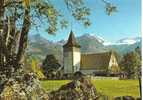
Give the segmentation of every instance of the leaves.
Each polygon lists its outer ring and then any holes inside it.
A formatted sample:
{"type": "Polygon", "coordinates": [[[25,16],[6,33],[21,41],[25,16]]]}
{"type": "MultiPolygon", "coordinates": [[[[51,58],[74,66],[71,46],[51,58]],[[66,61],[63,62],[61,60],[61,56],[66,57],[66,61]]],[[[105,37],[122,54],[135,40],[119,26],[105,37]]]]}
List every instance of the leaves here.
{"type": "MultiPolygon", "coordinates": [[[[68,22],[66,21],[62,21],[62,19],[65,19],[66,15],[60,16],[64,13],[61,14],[61,9],[58,9],[55,4],[54,5],[52,0],[7,0],[5,1],[6,7],[6,11],[9,11],[5,14],[9,14],[11,15],[15,13],[13,12],[15,7],[17,8],[17,13],[16,11],[18,23],[20,23],[23,17],[24,10],[22,6],[22,3],[25,9],[30,8],[31,23],[35,26],[34,27],[42,28],[40,27],[44,24],[46,25],[48,22],[47,28],[45,30],[50,34],[56,34],[54,33],[58,30],[59,24],[62,29],[65,28],[67,28],[68,24],[68,22]],[[42,24],[41,26],[39,23],[40,21],[42,24]],[[37,21],[38,19],[38,23],[36,23],[37,21]]],[[[86,4],[85,6],[85,0],[63,0],[66,5],[67,8],[72,17],[85,26],[90,26],[91,24],[89,17],[91,13],[90,12],[89,6],[88,8],[86,4]]],[[[117,11],[117,7],[110,3],[105,0],[101,0],[105,3],[105,7],[106,13],[109,15],[111,15],[114,14],[112,13],[117,11]]],[[[62,10],[64,10],[63,8],[62,10]]]]}
{"type": "Polygon", "coordinates": [[[78,8],[74,10],[72,15],[76,18],[74,19],[81,20],[85,20],[85,16],[86,17],[90,15],[90,11],[89,13],[90,9],[85,7],[80,7],[82,8],[78,8]]]}
{"type": "Polygon", "coordinates": [[[61,66],[58,61],[55,57],[54,55],[47,55],[44,61],[43,60],[42,68],[44,72],[45,75],[48,75],[50,71],[50,73],[53,72],[51,73],[56,72],[58,71],[58,70],[61,66]]]}
{"type": "Polygon", "coordinates": [[[117,12],[117,7],[111,4],[107,4],[106,7],[106,12],[108,16],[109,14],[109,16],[113,14],[115,12],[117,12]]]}
{"type": "Polygon", "coordinates": [[[91,23],[89,19],[88,19],[84,21],[84,26],[87,27],[91,25],[91,23]]]}
{"type": "Polygon", "coordinates": [[[43,74],[41,69],[38,65],[38,61],[36,59],[32,59],[31,67],[33,72],[34,72],[39,79],[41,79],[45,78],[44,74],[43,74]]]}
{"type": "Polygon", "coordinates": [[[87,8],[84,4],[84,0],[64,0],[68,10],[69,10],[71,14],[76,20],[80,22],[85,26],[88,27],[86,26],[90,26],[90,23],[91,25],[89,18],[88,17],[90,14],[90,10],[88,6],[87,8]]]}
{"type": "Polygon", "coordinates": [[[68,26],[68,21],[63,19],[63,20],[60,21],[61,26],[62,30],[63,28],[67,28],[68,26]]]}
{"type": "Polygon", "coordinates": [[[23,0],[23,4],[26,9],[30,6],[30,0],[23,0]]]}
{"type": "Polygon", "coordinates": [[[54,34],[57,30],[58,19],[60,16],[60,14],[57,10],[52,4],[45,2],[39,2],[34,6],[36,6],[35,10],[36,8],[38,12],[37,11],[36,15],[41,15],[38,17],[44,17],[44,19],[47,19],[48,26],[46,30],[48,33],[49,34],[54,34]]]}
{"type": "Polygon", "coordinates": [[[133,78],[132,75],[138,73],[138,69],[140,69],[141,64],[141,60],[139,54],[135,51],[128,53],[124,55],[120,65],[121,65],[123,71],[127,72],[128,74],[128,78],[133,78]]]}

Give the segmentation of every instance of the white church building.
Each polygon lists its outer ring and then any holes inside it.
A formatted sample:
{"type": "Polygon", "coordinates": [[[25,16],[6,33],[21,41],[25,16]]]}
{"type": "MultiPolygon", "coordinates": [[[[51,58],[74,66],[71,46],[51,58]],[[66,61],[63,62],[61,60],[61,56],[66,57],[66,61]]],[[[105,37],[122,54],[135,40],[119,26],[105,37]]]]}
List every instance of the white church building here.
{"type": "Polygon", "coordinates": [[[63,44],[63,57],[64,73],[67,74],[72,74],[78,71],[80,71],[85,74],[92,74],[101,75],[118,74],[120,71],[120,69],[117,62],[116,57],[114,53],[115,52],[108,52],[92,54],[81,54],[80,49],[81,47],[79,43],[77,42],[73,32],[71,31],[67,42],[64,46],[63,44]]]}

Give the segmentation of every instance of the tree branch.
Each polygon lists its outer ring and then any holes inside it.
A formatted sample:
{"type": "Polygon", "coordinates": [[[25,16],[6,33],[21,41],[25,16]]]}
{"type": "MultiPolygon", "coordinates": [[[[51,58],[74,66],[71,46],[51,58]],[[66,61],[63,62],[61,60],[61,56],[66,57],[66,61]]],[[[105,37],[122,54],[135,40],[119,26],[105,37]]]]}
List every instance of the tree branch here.
{"type": "Polygon", "coordinates": [[[12,2],[8,2],[2,7],[4,8],[10,5],[15,4],[21,4],[23,2],[21,1],[10,1],[12,2]]]}

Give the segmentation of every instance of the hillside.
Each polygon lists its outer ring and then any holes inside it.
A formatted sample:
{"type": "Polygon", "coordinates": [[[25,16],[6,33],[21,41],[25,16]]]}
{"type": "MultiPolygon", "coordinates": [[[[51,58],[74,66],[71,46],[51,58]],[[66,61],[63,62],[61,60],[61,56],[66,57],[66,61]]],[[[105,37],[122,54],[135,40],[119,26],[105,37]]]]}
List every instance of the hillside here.
{"type": "Polygon", "coordinates": [[[46,59],[45,58],[47,54],[53,54],[57,57],[56,58],[60,60],[61,59],[62,51],[62,45],[61,45],[57,43],[55,43],[51,41],[49,41],[45,39],[38,34],[34,35],[33,35],[29,37],[29,40],[28,53],[37,58],[40,60],[46,59]]]}

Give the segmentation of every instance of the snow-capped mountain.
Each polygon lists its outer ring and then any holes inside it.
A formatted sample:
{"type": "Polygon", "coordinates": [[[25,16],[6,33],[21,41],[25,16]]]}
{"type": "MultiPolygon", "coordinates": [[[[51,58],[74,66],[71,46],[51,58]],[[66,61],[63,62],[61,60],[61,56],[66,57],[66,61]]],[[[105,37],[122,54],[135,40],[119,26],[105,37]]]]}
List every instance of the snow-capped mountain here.
{"type": "Polygon", "coordinates": [[[81,46],[81,52],[83,53],[88,52],[86,53],[91,52],[102,52],[106,51],[106,47],[105,49],[103,44],[104,40],[92,34],[85,34],[79,37],[77,37],[77,40],[81,46]]]}
{"type": "Polygon", "coordinates": [[[80,37],[84,37],[97,40],[98,42],[103,43],[105,42],[104,38],[100,36],[98,36],[92,33],[91,34],[87,33],[89,34],[85,34],[79,37],[80,39],[80,37]]]}
{"type": "Polygon", "coordinates": [[[117,44],[130,44],[128,45],[133,44],[134,44],[141,41],[141,37],[137,37],[135,38],[127,38],[121,39],[117,41],[117,44]]]}
{"type": "MultiPolygon", "coordinates": [[[[132,45],[136,43],[141,42],[141,37],[137,37],[133,38],[124,38],[119,40],[115,42],[112,42],[106,41],[102,38],[100,39],[102,39],[101,43],[105,46],[116,45],[132,45]]],[[[98,37],[97,38],[98,40],[98,37]]],[[[100,40],[99,39],[99,41],[100,41],[100,40]]]]}
{"type": "Polygon", "coordinates": [[[104,46],[113,45],[126,45],[124,44],[129,45],[130,45],[134,44],[138,42],[141,42],[141,37],[128,38],[124,38],[119,40],[115,42],[106,41],[103,37],[99,36],[97,36],[94,34],[86,34],[79,37],[83,37],[83,36],[87,38],[94,39],[99,42],[103,44],[104,46]]]}
{"type": "Polygon", "coordinates": [[[105,41],[102,37],[98,36],[96,36],[97,40],[101,43],[104,43],[105,41]]]}

